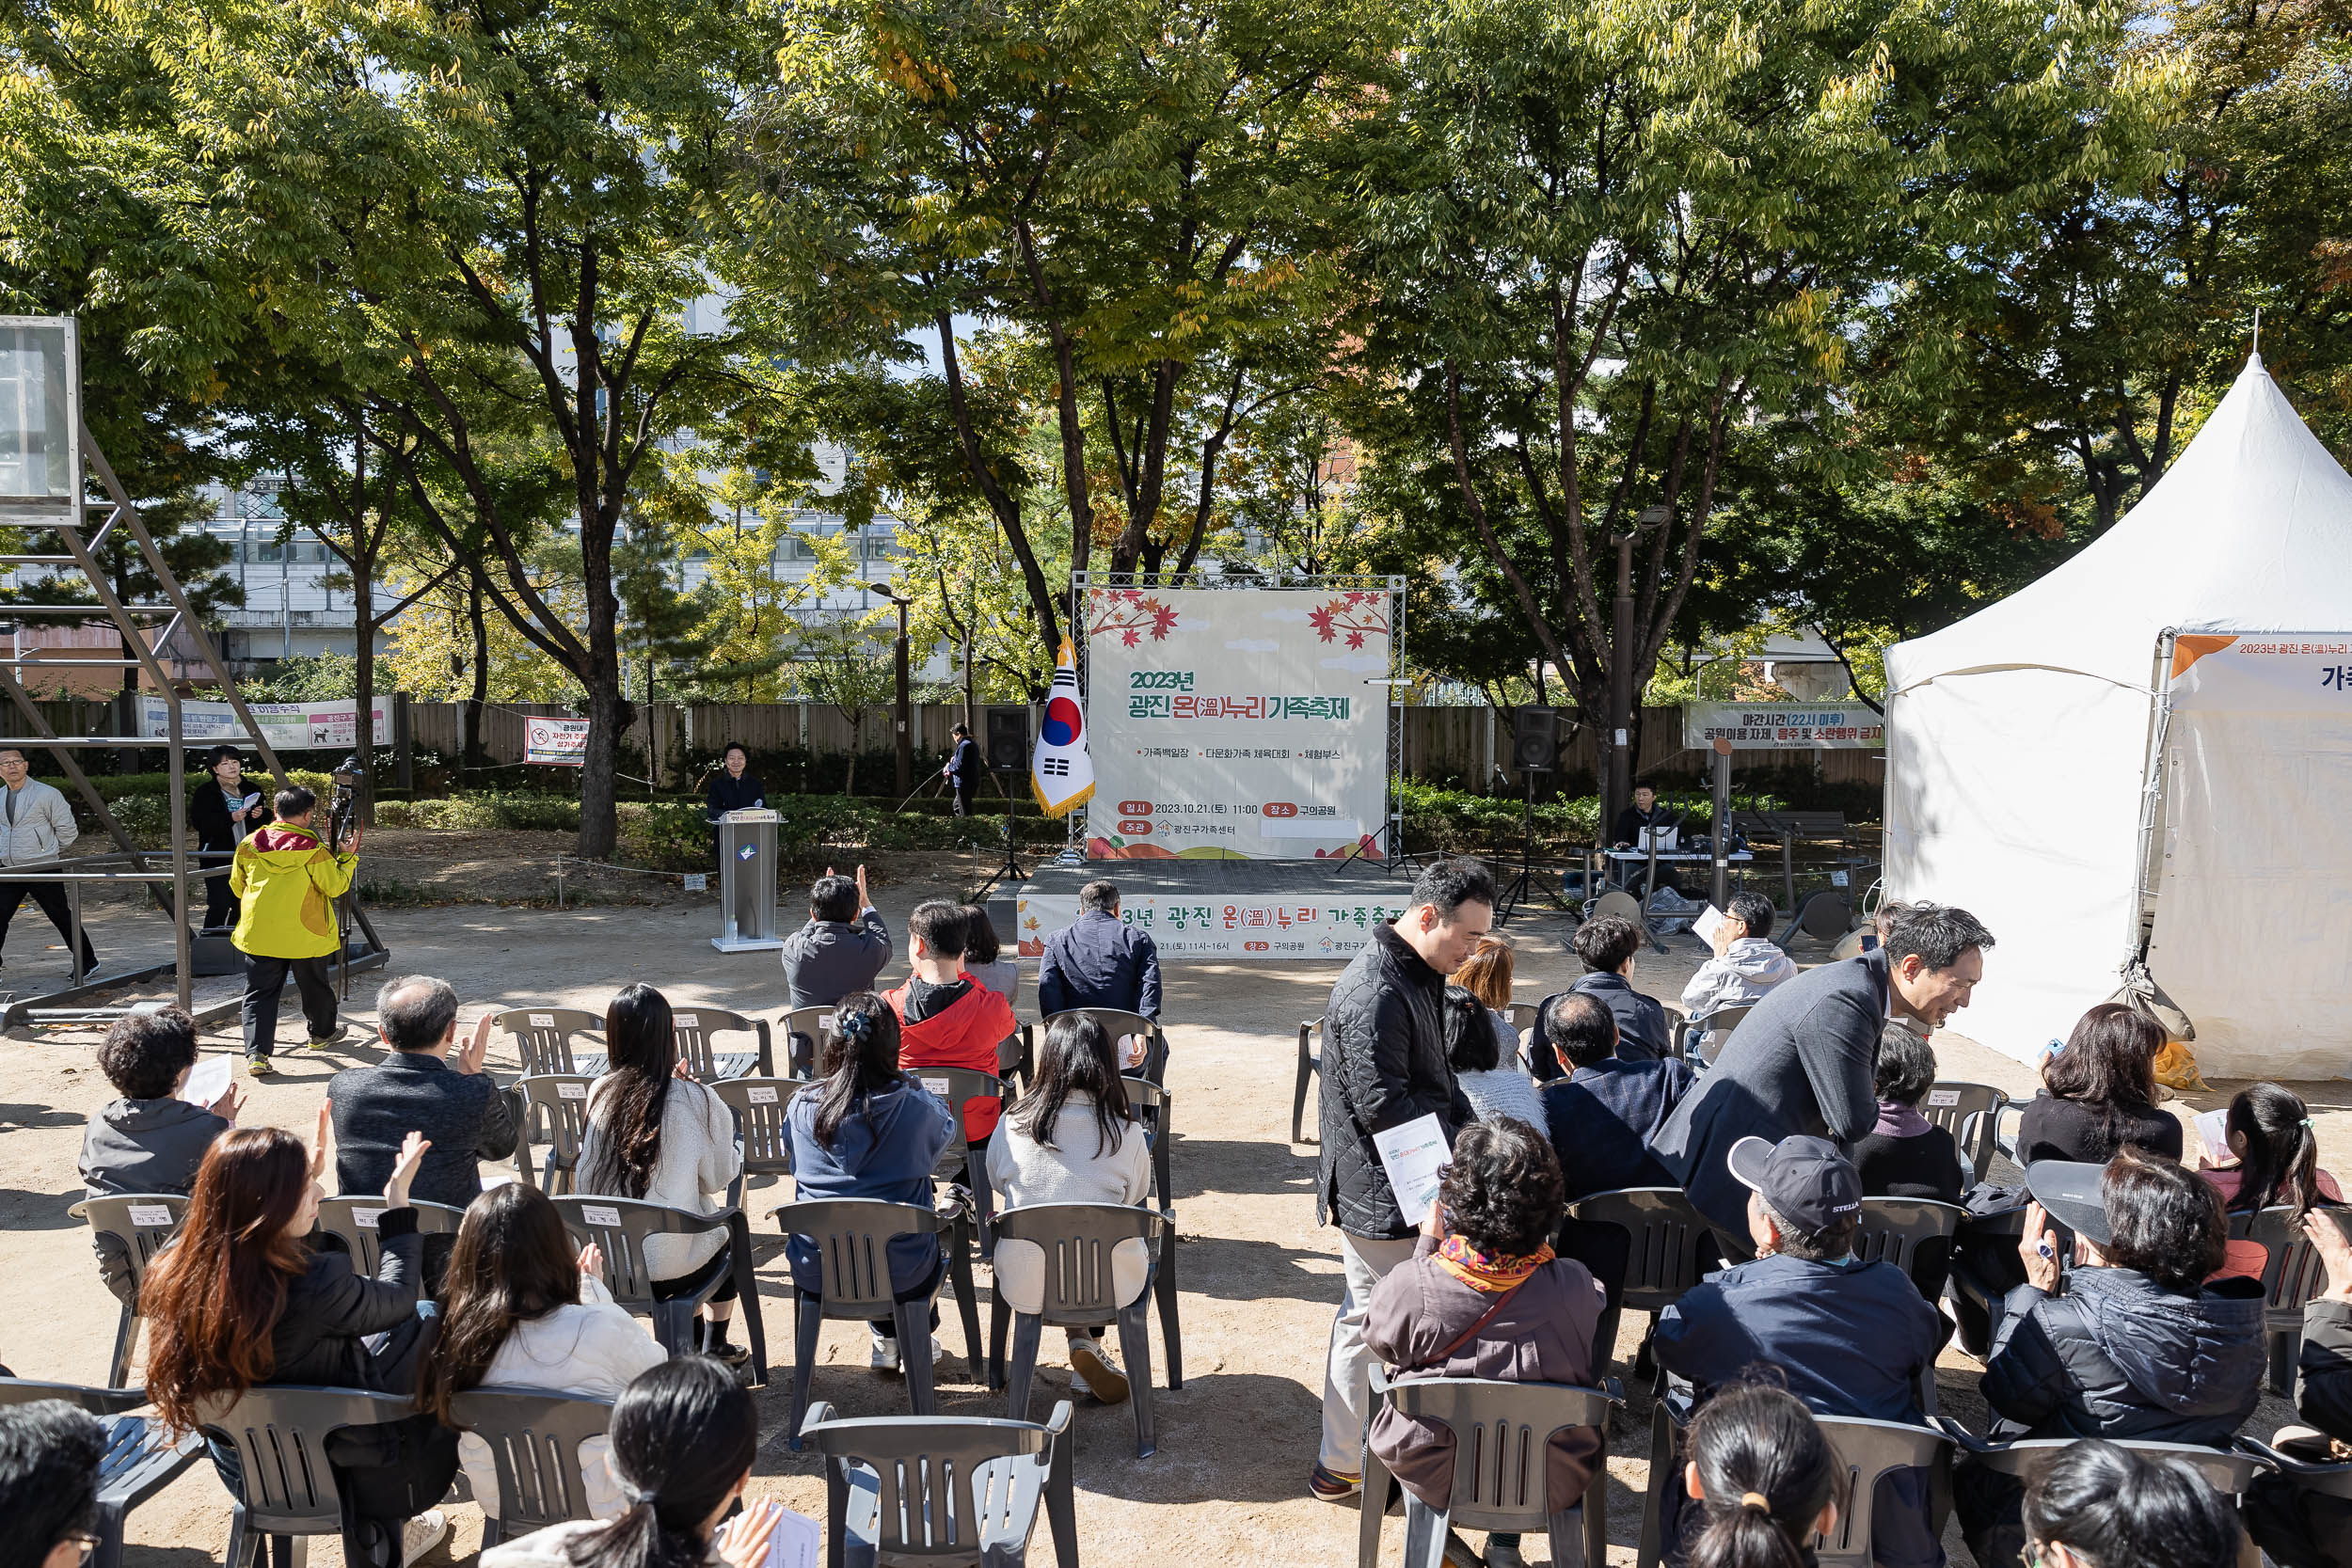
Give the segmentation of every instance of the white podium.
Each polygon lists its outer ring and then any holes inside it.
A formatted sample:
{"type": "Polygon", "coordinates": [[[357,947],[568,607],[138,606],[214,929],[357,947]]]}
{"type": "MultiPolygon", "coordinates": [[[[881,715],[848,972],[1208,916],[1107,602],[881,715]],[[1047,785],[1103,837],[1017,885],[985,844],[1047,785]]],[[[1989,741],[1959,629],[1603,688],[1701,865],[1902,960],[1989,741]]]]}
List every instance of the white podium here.
{"type": "Polygon", "coordinates": [[[785,945],[775,931],[776,837],[777,812],[768,809],[740,809],[722,815],[716,828],[721,866],[720,892],[721,931],[711,939],[714,946],[723,952],[775,950],[785,945]]]}

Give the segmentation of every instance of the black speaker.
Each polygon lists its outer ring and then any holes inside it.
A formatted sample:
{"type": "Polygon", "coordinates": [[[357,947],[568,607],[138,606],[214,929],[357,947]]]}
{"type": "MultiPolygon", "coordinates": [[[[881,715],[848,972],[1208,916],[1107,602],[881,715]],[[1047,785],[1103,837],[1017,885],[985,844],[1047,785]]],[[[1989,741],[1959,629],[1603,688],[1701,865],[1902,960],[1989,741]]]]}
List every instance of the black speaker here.
{"type": "Polygon", "coordinates": [[[1522,705],[1514,710],[1512,753],[1515,766],[1522,770],[1552,770],[1556,766],[1558,750],[1557,717],[1554,709],[1547,706],[1522,705]]]}
{"type": "Polygon", "coordinates": [[[1025,772],[1029,766],[1028,708],[1019,705],[990,705],[985,711],[985,749],[989,767],[995,771],[1011,773],[1025,772]]]}

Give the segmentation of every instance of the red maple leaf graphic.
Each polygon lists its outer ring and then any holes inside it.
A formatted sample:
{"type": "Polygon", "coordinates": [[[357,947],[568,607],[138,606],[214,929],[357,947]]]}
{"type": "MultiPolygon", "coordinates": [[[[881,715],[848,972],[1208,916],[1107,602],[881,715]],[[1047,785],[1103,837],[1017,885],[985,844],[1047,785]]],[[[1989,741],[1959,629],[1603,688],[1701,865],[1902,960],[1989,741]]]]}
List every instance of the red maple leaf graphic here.
{"type": "Polygon", "coordinates": [[[1164,639],[1173,627],[1176,621],[1176,611],[1161,604],[1152,610],[1152,635],[1154,641],[1164,639]]]}
{"type": "Polygon", "coordinates": [[[1137,629],[1131,627],[1121,629],[1121,638],[1122,645],[1129,648],[1139,646],[1139,639],[1137,629]]]}
{"type": "Polygon", "coordinates": [[[1320,640],[1327,642],[1333,640],[1332,610],[1327,607],[1311,611],[1309,618],[1320,640]]]}
{"type": "Polygon", "coordinates": [[[1348,634],[1346,644],[1351,650],[1361,649],[1364,644],[1364,635],[1359,631],[1352,631],[1348,634]]]}

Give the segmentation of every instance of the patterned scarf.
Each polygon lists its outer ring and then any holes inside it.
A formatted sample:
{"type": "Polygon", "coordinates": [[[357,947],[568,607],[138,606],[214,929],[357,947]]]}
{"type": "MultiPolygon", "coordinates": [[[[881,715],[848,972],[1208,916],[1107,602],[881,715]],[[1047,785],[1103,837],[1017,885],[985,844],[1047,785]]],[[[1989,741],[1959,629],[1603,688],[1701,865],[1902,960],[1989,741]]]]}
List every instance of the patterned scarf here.
{"type": "Polygon", "coordinates": [[[1549,1243],[1529,1255],[1484,1255],[1477,1251],[1462,1235],[1447,1235],[1435,1254],[1439,1265],[1457,1279],[1475,1290],[1497,1294],[1521,1285],[1534,1271],[1554,1259],[1553,1248],[1549,1243]]]}

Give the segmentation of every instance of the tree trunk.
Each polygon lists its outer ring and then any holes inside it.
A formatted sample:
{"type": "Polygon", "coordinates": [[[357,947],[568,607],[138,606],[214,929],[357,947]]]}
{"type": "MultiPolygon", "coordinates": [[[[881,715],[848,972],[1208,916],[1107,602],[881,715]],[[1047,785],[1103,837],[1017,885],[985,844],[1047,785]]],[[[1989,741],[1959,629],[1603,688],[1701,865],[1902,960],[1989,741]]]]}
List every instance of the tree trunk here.
{"type": "Polygon", "coordinates": [[[357,792],[358,818],[366,829],[374,827],[374,798],[372,707],[373,691],[373,556],[355,547],[350,556],[355,628],[356,706],[354,753],[364,770],[357,792]]]}
{"type": "Polygon", "coordinates": [[[850,721],[850,734],[845,775],[844,798],[854,798],[854,772],[858,758],[859,745],[862,736],[862,713],[850,713],[845,710],[845,716],[850,721]]]}
{"type": "Polygon", "coordinates": [[[619,738],[626,722],[626,704],[614,684],[600,682],[588,694],[590,726],[583,762],[581,784],[581,824],[579,849],[581,858],[604,860],[613,855],[617,839],[617,772],[619,738]]]}
{"type": "Polygon", "coordinates": [[[463,719],[465,727],[461,768],[486,768],[487,759],[483,740],[483,726],[488,694],[488,647],[483,589],[479,576],[469,574],[469,610],[472,638],[472,663],[470,693],[464,705],[463,719]]]}

